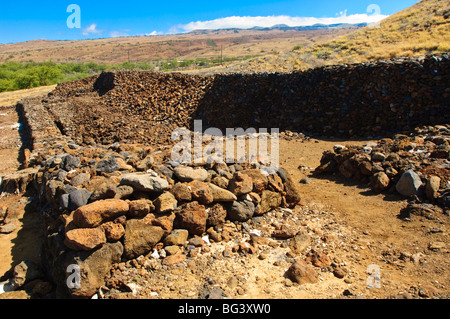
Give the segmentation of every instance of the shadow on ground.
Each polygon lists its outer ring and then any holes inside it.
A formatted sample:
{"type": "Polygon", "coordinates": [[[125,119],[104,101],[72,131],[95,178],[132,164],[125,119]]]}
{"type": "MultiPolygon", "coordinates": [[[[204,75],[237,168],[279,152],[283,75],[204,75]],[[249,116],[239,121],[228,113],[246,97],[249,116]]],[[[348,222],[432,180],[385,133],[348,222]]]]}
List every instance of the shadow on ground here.
{"type": "Polygon", "coordinates": [[[381,194],[384,201],[392,202],[396,202],[405,200],[406,199],[395,192],[395,186],[392,186],[388,189],[384,191],[377,191],[371,188],[368,181],[364,182],[346,178],[338,174],[320,174],[315,172],[311,172],[309,176],[311,178],[330,181],[344,186],[351,187],[355,187],[360,190],[359,194],[365,196],[371,197],[372,196],[376,196],[381,194]]]}

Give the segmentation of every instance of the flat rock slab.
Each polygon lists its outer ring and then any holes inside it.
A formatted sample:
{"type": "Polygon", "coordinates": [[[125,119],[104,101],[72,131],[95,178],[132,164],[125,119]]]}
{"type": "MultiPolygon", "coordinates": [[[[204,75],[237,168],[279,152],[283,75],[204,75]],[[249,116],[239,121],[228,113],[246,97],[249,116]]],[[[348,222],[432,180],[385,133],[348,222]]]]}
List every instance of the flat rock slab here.
{"type": "Polygon", "coordinates": [[[136,190],[139,191],[155,193],[160,193],[168,189],[169,185],[168,181],[160,177],[158,177],[148,174],[134,173],[126,174],[122,176],[120,183],[122,185],[127,185],[132,187],[136,190]]]}
{"type": "Polygon", "coordinates": [[[197,168],[195,169],[191,167],[179,166],[174,169],[174,174],[180,181],[185,182],[190,182],[195,180],[200,181],[205,181],[208,179],[209,175],[207,171],[205,169],[201,168],[197,168]]]}

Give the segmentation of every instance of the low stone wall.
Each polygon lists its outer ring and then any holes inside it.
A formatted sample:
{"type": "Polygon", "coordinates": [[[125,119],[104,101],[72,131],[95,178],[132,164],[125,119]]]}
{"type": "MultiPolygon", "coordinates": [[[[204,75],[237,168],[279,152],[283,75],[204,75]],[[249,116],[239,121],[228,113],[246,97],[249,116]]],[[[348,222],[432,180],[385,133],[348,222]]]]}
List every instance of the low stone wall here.
{"type": "MultiPolygon", "coordinates": [[[[276,208],[292,208],[300,202],[300,196],[294,182],[283,169],[276,170],[262,167],[258,164],[211,164],[181,165],[171,160],[171,148],[163,145],[155,147],[138,144],[122,144],[83,146],[75,144],[71,138],[63,134],[47,109],[37,100],[23,100],[17,109],[25,117],[32,136],[33,149],[27,163],[28,169],[22,171],[19,192],[31,187],[39,200],[45,232],[40,273],[44,273],[56,285],[56,297],[90,298],[98,291],[113,264],[157,253],[165,265],[177,264],[187,258],[198,243],[215,242],[232,239],[221,226],[228,221],[243,223],[254,217],[261,216],[276,208]],[[80,286],[70,286],[72,279],[75,284],[78,277],[80,286]]],[[[286,236],[281,228],[275,236],[286,236]]]]}
{"type": "Polygon", "coordinates": [[[227,221],[244,222],[256,216],[260,216],[278,207],[293,207],[301,201],[292,179],[282,169],[277,172],[260,170],[256,166],[216,164],[192,167],[180,166],[161,157],[162,153],[117,146],[113,149],[81,148],[56,155],[46,160],[40,173],[39,190],[46,214],[47,233],[43,253],[44,266],[57,285],[59,296],[90,297],[96,293],[112,264],[156,253],[164,259],[163,263],[169,265],[183,261],[190,252],[186,242],[207,241],[221,241],[223,234],[220,226],[227,221]],[[69,289],[66,285],[69,265],[77,265],[81,272],[81,288],[69,289]]]}

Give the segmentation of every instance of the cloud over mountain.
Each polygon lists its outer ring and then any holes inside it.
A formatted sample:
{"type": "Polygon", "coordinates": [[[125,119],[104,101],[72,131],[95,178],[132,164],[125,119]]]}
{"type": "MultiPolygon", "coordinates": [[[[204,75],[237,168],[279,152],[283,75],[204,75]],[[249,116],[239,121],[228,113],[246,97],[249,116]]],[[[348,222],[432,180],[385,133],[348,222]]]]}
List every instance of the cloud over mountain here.
{"type": "Polygon", "coordinates": [[[379,13],[369,14],[368,13],[347,15],[345,10],[336,17],[324,17],[320,18],[312,17],[294,17],[285,15],[273,16],[233,16],[205,21],[197,21],[178,25],[172,28],[170,32],[188,32],[196,30],[211,29],[223,29],[234,28],[247,29],[255,27],[271,27],[277,25],[286,25],[290,27],[305,26],[311,26],[315,24],[323,24],[327,25],[345,23],[353,24],[362,23],[376,23],[388,17],[379,13]]]}

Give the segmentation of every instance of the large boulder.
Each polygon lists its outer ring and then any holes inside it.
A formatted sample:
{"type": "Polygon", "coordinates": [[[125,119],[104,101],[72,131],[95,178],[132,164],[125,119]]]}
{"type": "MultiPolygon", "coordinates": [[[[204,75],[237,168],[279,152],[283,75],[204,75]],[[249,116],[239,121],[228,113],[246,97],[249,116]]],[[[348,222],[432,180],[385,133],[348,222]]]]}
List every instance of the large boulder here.
{"type": "Polygon", "coordinates": [[[253,182],[252,178],[248,175],[244,174],[240,172],[236,172],[233,177],[233,179],[231,179],[229,183],[228,190],[234,194],[234,195],[239,196],[244,195],[250,193],[253,189],[253,182]]]}
{"type": "Polygon", "coordinates": [[[386,173],[382,172],[379,172],[371,176],[370,181],[371,186],[375,189],[378,190],[382,191],[388,188],[390,181],[390,180],[386,173]]]}
{"type": "Polygon", "coordinates": [[[18,289],[24,285],[36,279],[45,277],[43,272],[39,265],[34,262],[30,260],[25,260],[13,267],[12,272],[12,277],[7,284],[10,285],[11,289],[18,289]]]}
{"type": "Polygon", "coordinates": [[[161,227],[149,225],[144,219],[131,219],[126,222],[124,241],[124,255],[126,259],[133,259],[142,255],[145,255],[152,251],[152,250],[157,243],[160,242],[164,235],[164,231],[161,227]]]}
{"type": "Polygon", "coordinates": [[[169,192],[164,192],[166,193],[161,194],[153,203],[156,209],[156,212],[160,214],[168,213],[176,209],[178,204],[177,200],[173,194],[169,192]]]}
{"type": "Polygon", "coordinates": [[[186,166],[177,166],[179,167],[175,167],[174,172],[175,177],[178,178],[179,181],[184,182],[190,182],[194,180],[202,181],[206,181],[209,177],[208,173],[205,169],[201,168],[194,168],[186,166]]]}
{"type": "Polygon", "coordinates": [[[228,218],[232,221],[238,221],[243,222],[247,221],[252,218],[255,212],[255,206],[252,201],[248,200],[244,200],[240,201],[236,201],[228,204],[227,214],[228,218]]]}
{"type": "Polygon", "coordinates": [[[207,227],[216,226],[224,224],[227,216],[227,212],[223,204],[221,203],[216,203],[211,207],[207,208],[207,216],[208,214],[207,221],[207,227]]]}
{"type": "Polygon", "coordinates": [[[74,223],[79,227],[84,228],[94,228],[100,225],[105,222],[114,220],[116,218],[127,214],[129,210],[129,204],[125,201],[113,199],[106,199],[108,200],[97,201],[93,203],[81,207],[74,211],[73,218],[74,223]]]}
{"type": "Polygon", "coordinates": [[[277,172],[278,174],[282,179],[284,183],[284,190],[286,194],[285,196],[286,202],[289,207],[294,207],[301,202],[301,198],[300,193],[297,187],[290,174],[285,171],[284,169],[280,168],[279,168],[277,172]]]}
{"type": "Polygon", "coordinates": [[[120,169],[120,167],[115,157],[111,156],[109,158],[101,160],[97,165],[95,169],[97,173],[110,173],[121,170],[120,169]]]}
{"type": "Polygon", "coordinates": [[[101,246],[107,242],[104,230],[101,228],[80,228],[71,230],[66,233],[64,243],[69,249],[76,250],[81,250],[88,251],[96,248],[101,246]]]}
{"type": "MultiPolygon", "coordinates": [[[[71,211],[78,209],[80,207],[85,206],[88,202],[92,194],[92,193],[85,189],[78,189],[73,191],[67,195],[67,208],[71,211]]],[[[64,194],[62,197],[63,198],[64,194]]]]}
{"type": "Polygon", "coordinates": [[[208,183],[208,185],[211,190],[214,202],[232,202],[237,200],[237,197],[231,192],[214,184],[210,183],[208,183]]]}
{"type": "Polygon", "coordinates": [[[178,228],[187,229],[190,235],[202,235],[206,231],[207,215],[206,211],[205,206],[201,205],[198,202],[195,201],[182,205],[180,210],[176,212],[176,218],[175,223],[178,228]]]}
{"type": "Polygon", "coordinates": [[[143,218],[149,214],[149,213],[155,209],[155,207],[152,201],[147,199],[142,199],[140,200],[131,201],[130,200],[129,205],[130,208],[127,216],[130,218],[143,218]]]}
{"type": "Polygon", "coordinates": [[[193,200],[197,201],[201,204],[207,205],[212,203],[214,199],[212,191],[210,187],[206,183],[195,180],[189,183],[188,182],[188,186],[191,190],[191,192],[193,200]]]}
{"type": "Polygon", "coordinates": [[[259,214],[264,214],[270,211],[271,210],[276,208],[280,206],[282,201],[282,197],[280,193],[273,192],[271,191],[266,190],[262,192],[261,198],[260,209],[258,213],[259,214]]]}
{"type": "Polygon", "coordinates": [[[178,183],[174,185],[170,191],[175,197],[178,201],[190,201],[192,200],[192,196],[191,191],[186,183],[178,183]]]}
{"type": "Polygon", "coordinates": [[[81,161],[76,157],[72,155],[65,155],[65,156],[61,158],[61,160],[60,167],[66,171],[68,172],[76,168],[80,167],[81,161]]]}
{"type": "Polygon", "coordinates": [[[89,251],[78,251],[70,250],[65,253],[58,256],[53,263],[54,267],[52,271],[53,278],[57,285],[57,289],[56,293],[58,298],[65,298],[69,297],[76,298],[90,298],[97,292],[99,288],[105,284],[105,279],[110,270],[112,265],[121,261],[121,257],[123,253],[123,245],[119,242],[114,243],[105,243],[102,247],[89,251]]]}
{"type": "Polygon", "coordinates": [[[293,281],[300,284],[311,283],[317,283],[319,279],[317,273],[312,266],[308,264],[304,261],[303,260],[299,260],[292,264],[288,270],[287,271],[287,276],[293,281]]]}
{"type": "Polygon", "coordinates": [[[398,182],[397,181],[396,188],[397,192],[404,196],[409,197],[411,197],[417,195],[418,190],[422,184],[421,178],[414,172],[415,171],[411,169],[402,174],[402,175],[398,182]]]}
{"type": "Polygon", "coordinates": [[[188,230],[184,229],[175,229],[165,238],[164,243],[168,246],[175,245],[184,246],[187,242],[187,241],[189,234],[188,230]]]}
{"type": "Polygon", "coordinates": [[[426,195],[429,200],[435,200],[438,196],[438,191],[439,193],[441,179],[437,176],[432,176],[427,179],[426,188],[426,195]]]}
{"type": "Polygon", "coordinates": [[[253,186],[253,191],[260,194],[267,186],[268,184],[268,180],[267,175],[263,173],[264,172],[260,169],[246,169],[248,170],[243,170],[242,173],[251,177],[252,178],[253,186]]]}

